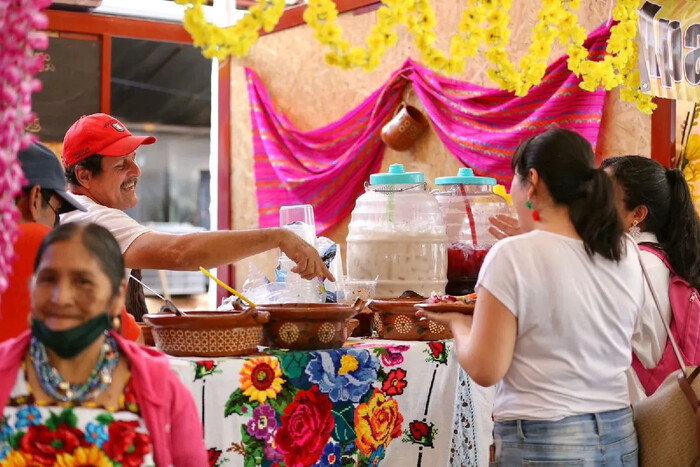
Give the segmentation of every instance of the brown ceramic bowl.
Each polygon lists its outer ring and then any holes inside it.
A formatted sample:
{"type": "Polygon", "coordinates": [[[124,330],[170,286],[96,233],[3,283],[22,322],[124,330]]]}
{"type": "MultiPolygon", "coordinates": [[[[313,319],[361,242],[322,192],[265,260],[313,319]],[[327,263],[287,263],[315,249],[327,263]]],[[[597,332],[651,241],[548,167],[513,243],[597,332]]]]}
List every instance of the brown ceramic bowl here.
{"type": "Polygon", "coordinates": [[[298,350],[312,350],[337,348],[342,347],[349,335],[348,322],[357,312],[351,305],[333,304],[293,303],[281,304],[258,305],[257,309],[269,313],[270,318],[268,323],[264,326],[264,344],[271,347],[298,350]]]}
{"type": "Polygon", "coordinates": [[[257,351],[257,347],[261,342],[263,330],[263,324],[269,320],[269,315],[252,307],[244,311],[225,312],[213,311],[205,311],[187,312],[185,316],[181,316],[171,313],[145,314],[144,321],[151,326],[156,346],[162,351],[173,356],[219,357],[247,355],[257,351]]]}
{"type": "Polygon", "coordinates": [[[142,336],[144,341],[144,345],[149,346],[155,346],[155,342],[154,340],[151,326],[144,322],[137,322],[138,325],[141,331],[142,336]]]}
{"type": "Polygon", "coordinates": [[[424,341],[450,339],[453,337],[449,329],[439,323],[415,316],[416,310],[415,306],[425,300],[416,298],[391,298],[387,299],[374,299],[369,301],[368,306],[374,312],[373,323],[374,328],[380,338],[394,340],[407,340],[424,341]]]}

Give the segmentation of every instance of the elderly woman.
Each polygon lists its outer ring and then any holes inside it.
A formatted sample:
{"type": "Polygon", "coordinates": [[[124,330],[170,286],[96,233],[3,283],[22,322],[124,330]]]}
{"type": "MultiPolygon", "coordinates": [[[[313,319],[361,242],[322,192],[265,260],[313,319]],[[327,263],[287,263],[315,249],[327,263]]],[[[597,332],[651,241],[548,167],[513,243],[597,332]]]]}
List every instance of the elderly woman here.
{"type": "Polygon", "coordinates": [[[72,223],[57,227],[44,239],[37,254],[32,292],[31,330],[0,345],[0,465],[110,465],[119,463],[124,466],[158,465],[201,466],[208,465],[201,427],[193,399],[169,367],[167,359],[158,352],[123,339],[114,329],[118,327],[125,294],[124,263],[117,241],[106,229],[94,224],[83,225],[72,223]]]}

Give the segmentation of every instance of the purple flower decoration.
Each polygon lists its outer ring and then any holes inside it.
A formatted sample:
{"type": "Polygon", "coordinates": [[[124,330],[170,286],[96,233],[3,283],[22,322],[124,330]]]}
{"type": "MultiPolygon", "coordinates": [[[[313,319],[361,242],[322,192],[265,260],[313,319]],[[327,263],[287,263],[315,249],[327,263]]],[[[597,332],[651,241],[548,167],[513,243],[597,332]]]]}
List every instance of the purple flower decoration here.
{"type": "Polygon", "coordinates": [[[277,423],[276,414],[273,408],[268,404],[263,404],[254,409],[252,418],[248,421],[247,430],[250,435],[260,440],[267,441],[270,437],[277,427],[277,423]]]}
{"type": "Polygon", "coordinates": [[[277,430],[275,429],[270,433],[269,438],[269,443],[264,448],[263,452],[267,460],[271,461],[272,463],[282,461],[284,460],[284,454],[279,451],[278,450],[274,440],[275,436],[277,430]]]}
{"type": "Polygon", "coordinates": [[[404,345],[397,345],[393,346],[386,346],[386,353],[381,354],[381,361],[384,366],[393,366],[402,364],[404,362],[404,358],[402,353],[408,350],[410,346],[404,345]]]}

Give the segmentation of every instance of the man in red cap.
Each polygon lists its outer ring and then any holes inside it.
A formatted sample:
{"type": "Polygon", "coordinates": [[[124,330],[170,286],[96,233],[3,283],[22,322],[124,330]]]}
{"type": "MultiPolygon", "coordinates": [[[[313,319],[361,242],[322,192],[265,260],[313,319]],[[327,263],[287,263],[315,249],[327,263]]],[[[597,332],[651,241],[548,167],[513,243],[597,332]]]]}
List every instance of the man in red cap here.
{"type": "Polygon", "coordinates": [[[139,224],[122,211],[135,207],[138,201],[136,191],[140,170],[136,162],[136,150],[143,144],[152,144],[157,140],[151,136],[134,136],[116,118],[99,113],[82,117],[70,127],[64,138],[62,154],[66,175],[71,191],[82,205],[87,208],[87,212],[71,212],[62,217],[62,222],[83,221],[96,222],[111,231],[120,244],[128,270],[133,269],[195,270],[202,266],[208,268],[224,265],[278,247],[297,264],[293,270],[308,280],[321,275],[334,279],[314,248],[289,230],[277,228],[237,231],[223,231],[201,232],[179,235],[157,232],[139,224]]]}

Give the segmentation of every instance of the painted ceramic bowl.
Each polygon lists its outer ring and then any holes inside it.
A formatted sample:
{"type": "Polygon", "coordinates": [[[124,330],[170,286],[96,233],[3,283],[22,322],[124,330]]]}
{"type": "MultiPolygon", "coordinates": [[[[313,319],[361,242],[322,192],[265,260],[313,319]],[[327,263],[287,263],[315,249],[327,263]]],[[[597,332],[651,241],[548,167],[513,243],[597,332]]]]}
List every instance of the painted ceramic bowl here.
{"type": "Polygon", "coordinates": [[[415,316],[417,310],[415,306],[425,300],[421,298],[388,298],[386,299],[373,299],[368,302],[369,308],[374,312],[373,323],[374,329],[380,338],[394,340],[438,340],[449,339],[453,337],[450,330],[443,325],[423,318],[419,318],[415,316]]]}
{"type": "Polygon", "coordinates": [[[268,314],[255,308],[250,308],[243,311],[226,312],[212,311],[204,311],[188,312],[184,316],[168,313],[148,314],[144,315],[144,321],[151,326],[155,344],[161,351],[174,356],[218,357],[246,355],[257,352],[257,346],[261,343],[263,332],[263,324],[269,320],[268,314]]]}
{"type": "Polygon", "coordinates": [[[263,328],[264,344],[271,347],[298,350],[312,350],[337,348],[342,347],[349,335],[349,321],[357,313],[356,308],[350,305],[334,304],[289,303],[281,304],[258,305],[257,310],[269,313],[269,321],[263,328]]]}

